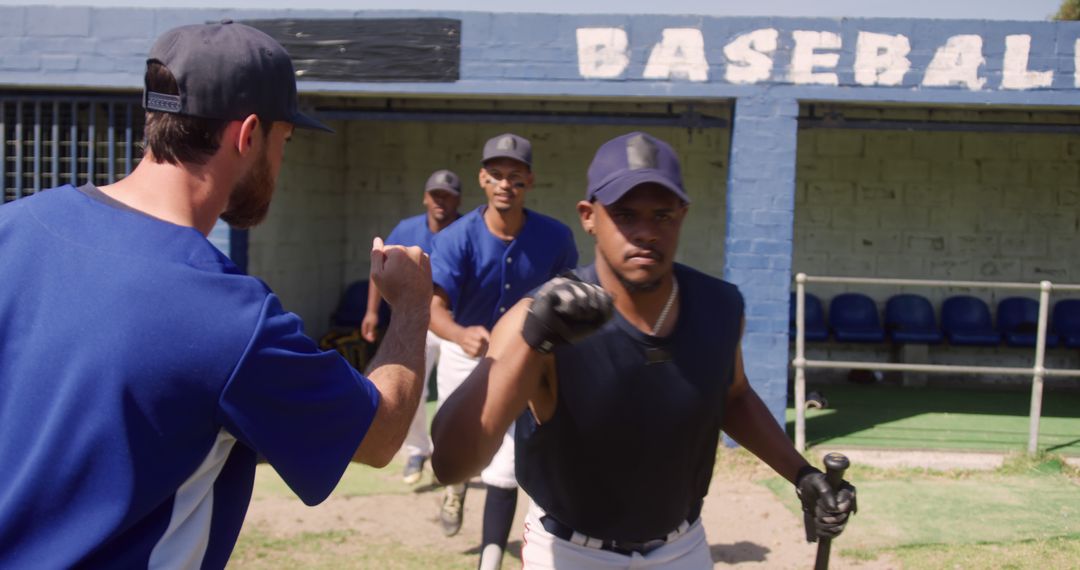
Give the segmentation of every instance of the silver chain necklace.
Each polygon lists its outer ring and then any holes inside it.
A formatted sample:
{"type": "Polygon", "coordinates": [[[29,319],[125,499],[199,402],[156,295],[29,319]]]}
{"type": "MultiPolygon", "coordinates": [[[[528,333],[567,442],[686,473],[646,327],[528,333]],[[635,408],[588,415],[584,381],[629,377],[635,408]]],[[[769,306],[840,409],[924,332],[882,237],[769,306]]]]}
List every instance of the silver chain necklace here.
{"type": "Polygon", "coordinates": [[[673,274],[673,287],[658,318],[651,331],[652,336],[657,336],[663,325],[673,304],[678,292],[678,283],[673,274]]]}

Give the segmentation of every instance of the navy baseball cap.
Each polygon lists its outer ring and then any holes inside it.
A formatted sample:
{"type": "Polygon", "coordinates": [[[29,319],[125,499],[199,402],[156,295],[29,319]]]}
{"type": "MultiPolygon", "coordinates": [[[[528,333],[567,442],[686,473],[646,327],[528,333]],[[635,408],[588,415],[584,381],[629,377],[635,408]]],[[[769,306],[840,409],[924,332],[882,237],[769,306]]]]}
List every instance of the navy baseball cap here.
{"type": "Polygon", "coordinates": [[[176,79],[180,95],[154,92],[144,89],[143,103],[145,110],[220,120],[242,120],[253,113],[265,121],[285,121],[297,127],[334,131],[322,123],[300,112],[294,70],[290,56],[278,42],[263,32],[246,25],[224,20],[220,23],[182,26],[168,31],[159,37],[150,50],[147,63],[158,63],[166,67],[176,79]]]}
{"type": "Polygon", "coordinates": [[[510,158],[522,162],[531,168],[532,153],[531,144],[528,140],[520,136],[510,133],[499,135],[488,140],[484,146],[482,158],[482,163],[486,163],[488,160],[496,158],[510,158]]]}
{"type": "Polygon", "coordinates": [[[429,192],[433,190],[445,190],[453,193],[457,195],[461,195],[461,183],[459,177],[453,172],[449,170],[438,170],[431,174],[425,185],[425,192],[429,192]]]}
{"type": "Polygon", "coordinates": [[[646,183],[656,183],[668,189],[687,204],[690,200],[683,187],[680,165],[676,152],[665,142],[643,132],[632,132],[607,141],[598,149],[588,170],[588,184],[586,199],[599,201],[603,205],[611,205],[633,188],[646,183]]]}

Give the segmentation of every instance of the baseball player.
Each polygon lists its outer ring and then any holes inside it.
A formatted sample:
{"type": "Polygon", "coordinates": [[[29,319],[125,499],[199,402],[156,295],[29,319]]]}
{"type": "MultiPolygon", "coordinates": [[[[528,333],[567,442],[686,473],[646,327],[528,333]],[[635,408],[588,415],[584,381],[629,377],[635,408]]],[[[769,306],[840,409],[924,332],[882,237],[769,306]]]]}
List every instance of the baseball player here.
{"type": "Polygon", "coordinates": [[[818,535],[832,537],[842,530],[855,506],[854,489],[846,483],[834,494],[823,476],[799,455],[747,381],[739,346],[744,323],[743,300],[736,287],[673,261],[690,199],[683,188],[678,158],[668,144],[644,133],[629,133],[602,144],[589,167],[586,199],[576,205],[583,228],[595,237],[596,263],[577,270],[571,278],[557,277],[509,310],[493,331],[486,358],[437,413],[432,429],[435,451],[431,462],[440,480],[451,482],[469,478],[496,452],[503,429],[516,421],[517,480],[533,500],[525,524],[522,555],[525,568],[607,569],[612,568],[712,568],[712,561],[699,514],[709,484],[721,429],[796,485],[804,506],[814,512],[818,535]]]}
{"type": "Polygon", "coordinates": [[[420,397],[424,338],[428,327],[431,289],[428,261],[420,248],[388,247],[374,239],[371,276],[396,312],[367,378],[335,352],[322,352],[303,332],[303,323],[258,279],[245,275],[205,238],[219,217],[240,229],[256,225],[268,211],[286,145],[295,127],[327,129],[299,112],[293,66],[283,47],[255,28],[228,22],[180,27],[164,33],[151,48],[145,75],[145,155],[133,173],[111,186],[59,186],[0,207],[0,272],[11,285],[0,290],[0,513],[0,568],[223,568],[241,529],[252,491],[257,455],[264,456],[296,494],[310,506],[328,497],[351,459],[383,467],[399,448],[420,397]]]}
{"type": "MultiPolygon", "coordinates": [[[[478,180],[487,197],[487,202],[435,236],[432,255],[432,275],[436,291],[431,304],[432,315],[431,330],[443,339],[437,373],[437,385],[440,402],[444,401],[469,374],[486,351],[490,328],[525,294],[557,274],[576,265],[578,255],[570,229],[560,222],[524,207],[525,196],[533,188],[532,154],[530,141],[508,132],[488,140],[484,146],[478,180]]],[[[505,443],[481,477],[487,486],[481,555],[481,568],[497,568],[501,562],[517,502],[517,488],[513,464],[513,437],[505,425],[499,439],[505,443]]],[[[448,486],[439,517],[444,533],[449,536],[457,533],[461,525],[465,485],[448,486]]]]}
{"type": "MultiPolygon", "coordinates": [[[[387,245],[416,246],[426,253],[431,253],[431,243],[435,234],[444,229],[460,217],[458,210],[461,198],[461,185],[459,177],[451,170],[437,170],[430,175],[426,183],[423,201],[426,213],[407,218],[399,222],[385,239],[387,245]]],[[[438,359],[441,340],[429,330],[426,342],[423,391],[420,402],[409,429],[404,445],[407,459],[403,474],[403,482],[412,485],[420,480],[425,462],[432,452],[424,404],[427,400],[427,379],[438,359]]],[[[375,343],[379,329],[379,312],[381,296],[377,286],[370,285],[366,312],[361,325],[361,334],[368,343],[375,343]]]]}

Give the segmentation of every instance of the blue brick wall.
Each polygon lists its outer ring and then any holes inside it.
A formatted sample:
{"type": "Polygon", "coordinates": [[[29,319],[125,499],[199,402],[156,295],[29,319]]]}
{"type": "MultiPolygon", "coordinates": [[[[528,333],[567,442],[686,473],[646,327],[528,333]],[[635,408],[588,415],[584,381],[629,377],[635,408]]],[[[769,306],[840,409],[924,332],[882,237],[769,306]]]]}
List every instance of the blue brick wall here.
{"type": "Polygon", "coordinates": [[[783,424],[787,391],[788,343],[788,303],[791,274],[798,103],[795,99],[779,99],[765,96],[739,98],[735,104],[727,200],[727,235],[725,247],[725,278],[739,286],[746,303],[746,326],[742,344],[745,367],[751,383],[779,422],[783,424]]]}
{"type": "Polygon", "coordinates": [[[868,19],[723,18],[692,16],[561,15],[396,11],[358,11],[110,8],[32,6],[0,6],[0,85],[139,88],[139,65],[154,37],[174,26],[222,19],[432,17],[448,17],[462,20],[462,79],[454,84],[422,83],[410,84],[302,82],[301,90],[312,91],[448,94],[500,94],[735,98],[763,93],[799,99],[876,101],[880,100],[937,103],[1076,105],[1075,42],[1080,36],[1080,23],[955,21],[868,19]],[[855,48],[860,32],[906,35],[911,43],[911,69],[897,87],[860,87],[854,77],[855,48]],[[642,75],[654,46],[671,27],[701,30],[708,67],[707,83],[682,80],[645,80],[642,75]],[[960,34],[973,34],[982,37],[985,62],[979,71],[986,84],[980,91],[954,87],[927,88],[919,84],[933,55],[950,37],[960,34]],[[585,27],[619,28],[627,33],[629,62],[624,72],[615,78],[600,80],[582,79],[577,66],[576,30],[585,27]],[[839,35],[843,48],[821,52],[838,54],[837,86],[793,85],[788,77],[795,47],[793,34],[797,30],[829,32],[839,35]],[[771,28],[779,32],[771,77],[753,86],[727,83],[725,46],[741,34],[771,28]],[[1052,87],[1018,91],[1002,90],[1002,65],[1006,35],[1027,34],[1031,36],[1030,70],[1054,70],[1052,87]],[[65,57],[41,59],[46,54],[65,57]]]}

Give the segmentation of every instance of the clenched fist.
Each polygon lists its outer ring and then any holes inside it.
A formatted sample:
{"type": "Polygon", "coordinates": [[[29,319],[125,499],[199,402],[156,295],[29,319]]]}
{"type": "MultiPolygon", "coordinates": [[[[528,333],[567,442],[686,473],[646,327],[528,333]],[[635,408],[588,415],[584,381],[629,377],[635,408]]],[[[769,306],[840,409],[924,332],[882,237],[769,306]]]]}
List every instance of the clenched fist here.
{"type": "Polygon", "coordinates": [[[556,345],[573,343],[593,333],[611,318],[614,309],[611,296],[598,285],[582,282],[572,275],[554,278],[543,285],[534,298],[523,325],[522,335],[527,344],[541,353],[549,353],[556,345]]]}
{"type": "Polygon", "coordinates": [[[371,279],[386,300],[395,311],[419,309],[429,311],[432,294],[432,282],[429,256],[418,247],[385,246],[381,238],[375,237],[371,253],[371,279]]]}
{"type": "Polygon", "coordinates": [[[807,528],[807,539],[815,542],[817,538],[835,538],[843,531],[850,516],[857,511],[856,494],[855,487],[845,480],[841,480],[838,488],[834,490],[828,482],[825,474],[814,468],[809,468],[797,479],[796,492],[801,502],[804,513],[813,520],[813,529],[807,528]]]}

